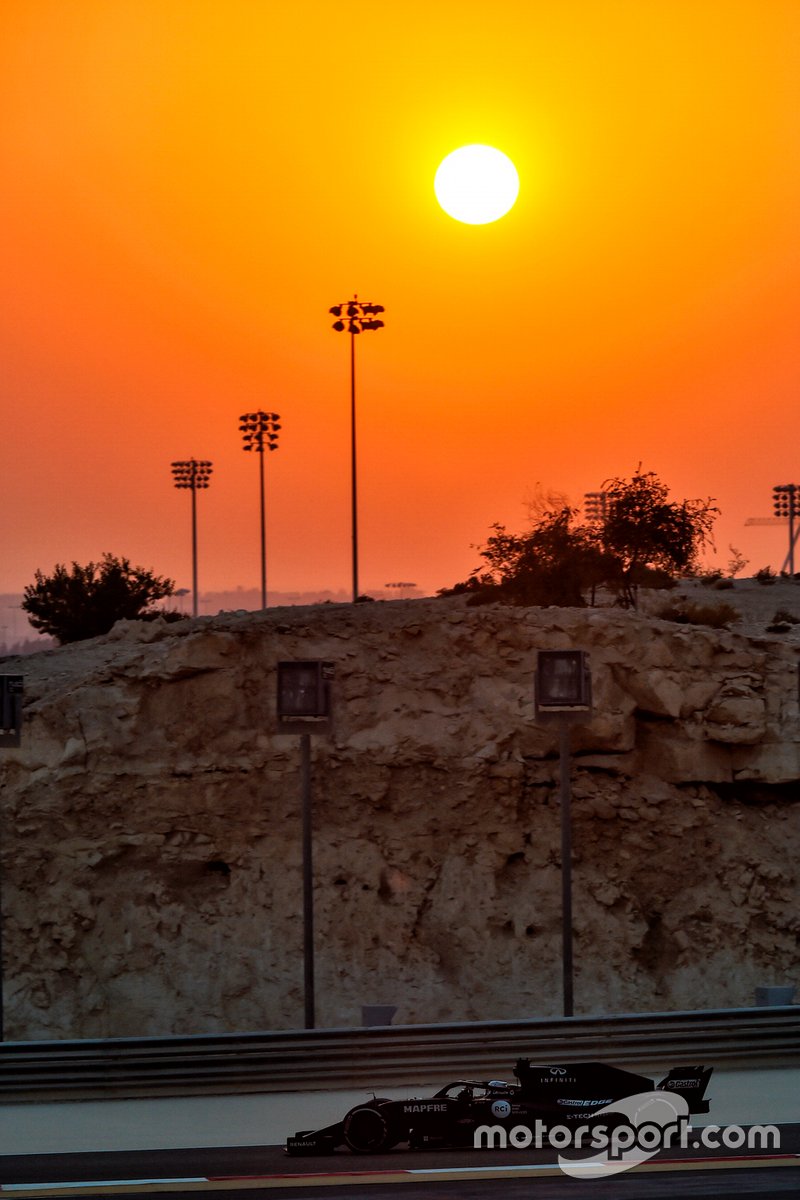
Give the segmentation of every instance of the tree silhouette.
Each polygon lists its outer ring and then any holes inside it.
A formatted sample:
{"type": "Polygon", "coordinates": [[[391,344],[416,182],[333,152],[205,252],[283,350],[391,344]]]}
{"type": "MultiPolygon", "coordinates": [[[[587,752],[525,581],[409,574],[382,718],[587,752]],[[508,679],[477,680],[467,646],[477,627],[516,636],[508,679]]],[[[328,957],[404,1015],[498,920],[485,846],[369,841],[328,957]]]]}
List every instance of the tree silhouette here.
{"type": "Polygon", "coordinates": [[[603,548],[595,529],[574,524],[575,510],[567,506],[557,511],[544,513],[526,533],[510,534],[503,525],[495,524],[491,535],[480,553],[489,568],[474,571],[469,580],[450,589],[443,590],[443,594],[472,592],[476,603],[496,601],[509,604],[579,606],[585,605],[584,593],[591,592],[593,600],[596,587],[620,574],[617,563],[603,548]]]}
{"type": "Polygon", "coordinates": [[[655,473],[638,470],[631,480],[615,478],[602,485],[606,496],[606,510],[600,531],[602,546],[620,563],[622,582],[622,599],[626,606],[635,606],[638,586],[645,581],[649,571],[662,570],[672,575],[688,573],[696,567],[700,550],[711,541],[713,523],[719,511],[710,500],[667,501],[668,490],[655,473]]]}
{"type": "Polygon", "coordinates": [[[638,586],[650,582],[663,586],[695,567],[700,549],[709,540],[717,510],[710,501],[668,502],[668,489],[655,474],[638,472],[629,480],[616,478],[605,483],[606,502],[603,520],[589,525],[575,524],[576,510],[567,506],[540,515],[526,533],[514,534],[498,523],[480,553],[487,566],[475,570],[467,580],[439,593],[445,595],[469,592],[473,603],[501,602],[506,604],[583,606],[588,594],[594,604],[596,588],[606,585],[624,607],[636,606],[638,586]]]}
{"type": "Polygon", "coordinates": [[[129,560],[105,553],[99,563],[90,562],[83,566],[74,561],[69,571],[64,564],[57,564],[51,576],[46,576],[38,569],[35,574],[35,583],[26,586],[21,608],[29,614],[30,625],[54,637],[61,645],[105,634],[120,619],[141,619],[162,615],[174,620],[180,615],[173,612],[160,613],[149,608],[154,602],[173,594],[175,587],[174,580],[157,576],[141,567],[133,567],[129,560]]]}

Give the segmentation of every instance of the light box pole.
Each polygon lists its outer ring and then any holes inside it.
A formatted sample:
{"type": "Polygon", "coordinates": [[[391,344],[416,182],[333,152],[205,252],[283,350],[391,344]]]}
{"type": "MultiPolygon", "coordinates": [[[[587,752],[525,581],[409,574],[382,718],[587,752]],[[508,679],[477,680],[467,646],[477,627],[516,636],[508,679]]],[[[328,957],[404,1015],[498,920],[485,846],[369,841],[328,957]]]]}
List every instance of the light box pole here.
{"type": "Polygon", "coordinates": [[[331,732],[331,707],[330,684],[334,671],[333,663],[316,660],[279,661],[277,679],[277,712],[279,733],[300,733],[301,762],[303,917],[303,939],[305,1028],[315,1028],[313,865],[313,836],[311,790],[311,734],[331,732]]]}
{"type": "MultiPolygon", "coordinates": [[[[0,747],[18,748],[21,744],[23,676],[16,674],[2,674],[0,678],[0,747]]],[[[3,922],[2,903],[2,893],[0,889],[0,1044],[4,1039],[4,1006],[3,995],[4,975],[2,926],[3,922]]]]}
{"type": "Polygon", "coordinates": [[[538,651],[535,679],[535,708],[537,721],[559,723],[561,839],[563,1016],[573,1016],[572,858],[570,763],[570,727],[586,720],[591,711],[591,680],[587,652],[578,650],[538,651]]]}

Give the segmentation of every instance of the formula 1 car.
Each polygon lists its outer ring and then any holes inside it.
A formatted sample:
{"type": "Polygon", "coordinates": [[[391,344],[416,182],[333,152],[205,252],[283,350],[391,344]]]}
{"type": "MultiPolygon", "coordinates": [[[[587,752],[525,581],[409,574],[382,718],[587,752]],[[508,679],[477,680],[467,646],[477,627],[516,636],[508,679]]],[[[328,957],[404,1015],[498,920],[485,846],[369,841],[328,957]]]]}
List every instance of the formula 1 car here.
{"type": "MultiPolygon", "coordinates": [[[[429,1099],[392,1100],[376,1097],[351,1109],[340,1122],[314,1131],[300,1131],[286,1142],[286,1152],[291,1155],[331,1154],[342,1144],[357,1154],[382,1152],[405,1142],[411,1148],[472,1145],[475,1128],[488,1124],[522,1125],[532,1129],[538,1120],[546,1126],[586,1123],[593,1113],[620,1099],[656,1089],[652,1079],[598,1062],[537,1067],[521,1057],[513,1069],[518,1082],[458,1080],[443,1087],[429,1099]]],[[[704,1096],[713,1068],[693,1066],[672,1069],[656,1088],[683,1095],[691,1113],[708,1113],[709,1103],[704,1096]]]]}

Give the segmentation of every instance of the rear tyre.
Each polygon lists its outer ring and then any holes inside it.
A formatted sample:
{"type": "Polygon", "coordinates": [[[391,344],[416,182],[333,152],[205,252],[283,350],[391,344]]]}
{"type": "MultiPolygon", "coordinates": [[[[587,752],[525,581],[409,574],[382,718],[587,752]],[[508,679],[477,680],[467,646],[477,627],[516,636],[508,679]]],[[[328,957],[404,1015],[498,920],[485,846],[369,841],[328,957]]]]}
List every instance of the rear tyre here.
{"type": "Polygon", "coordinates": [[[392,1147],[399,1139],[393,1131],[383,1109],[392,1102],[387,1100],[376,1100],[351,1110],[345,1117],[343,1123],[344,1141],[352,1152],[360,1154],[378,1153],[392,1147]]]}

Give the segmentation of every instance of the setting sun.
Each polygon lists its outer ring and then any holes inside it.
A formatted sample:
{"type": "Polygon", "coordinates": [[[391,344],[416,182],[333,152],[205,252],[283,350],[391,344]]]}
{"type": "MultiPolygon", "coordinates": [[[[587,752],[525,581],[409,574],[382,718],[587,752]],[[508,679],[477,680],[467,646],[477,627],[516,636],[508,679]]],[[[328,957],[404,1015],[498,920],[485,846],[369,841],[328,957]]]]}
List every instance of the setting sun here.
{"type": "Polygon", "coordinates": [[[513,163],[506,155],[491,146],[473,144],[459,148],[448,155],[438,168],[434,182],[435,193],[443,210],[455,219],[468,224],[484,224],[496,221],[510,210],[516,201],[519,190],[519,178],[513,163]]]}

